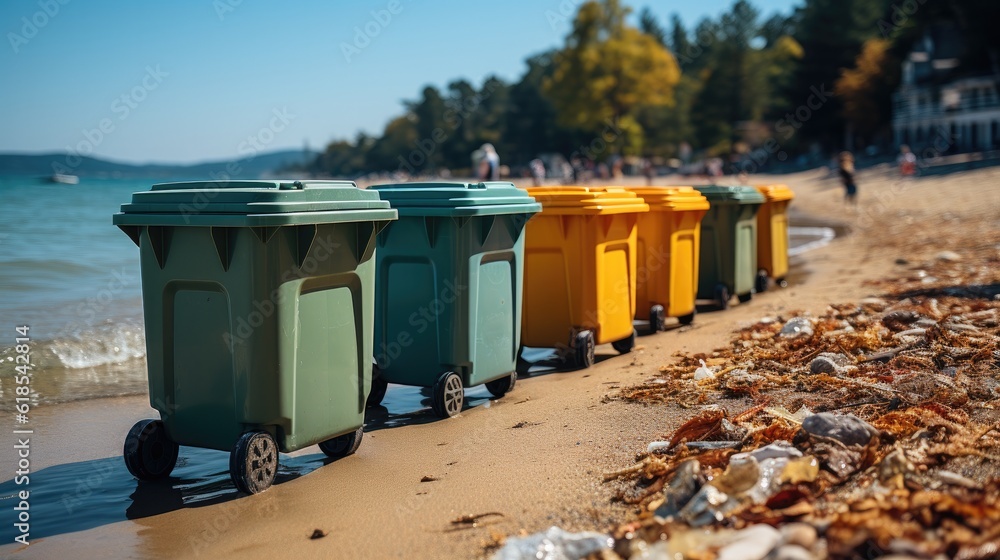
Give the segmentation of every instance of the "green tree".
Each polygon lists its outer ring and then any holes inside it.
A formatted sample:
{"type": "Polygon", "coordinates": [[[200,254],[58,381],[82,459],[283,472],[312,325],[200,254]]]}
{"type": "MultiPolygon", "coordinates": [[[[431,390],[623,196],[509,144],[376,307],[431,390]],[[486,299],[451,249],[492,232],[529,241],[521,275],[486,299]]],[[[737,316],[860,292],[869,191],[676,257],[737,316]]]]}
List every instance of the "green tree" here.
{"type": "Polygon", "coordinates": [[[878,133],[885,133],[891,120],[891,96],[898,83],[899,71],[899,63],[891,58],[888,39],[869,39],[864,45],[853,68],[844,70],[833,88],[841,102],[844,116],[851,125],[854,132],[862,142],[872,141],[878,133]]]}
{"type": "MultiPolygon", "coordinates": [[[[878,22],[883,15],[889,12],[890,0],[806,0],[796,13],[797,24],[794,37],[803,49],[803,56],[796,68],[788,90],[790,102],[788,109],[806,103],[813,90],[831,91],[843,69],[852,67],[865,41],[878,36],[880,32],[878,22]]],[[[836,96],[828,98],[828,102],[818,109],[813,110],[809,121],[801,126],[797,133],[806,139],[817,141],[830,150],[841,145],[845,128],[840,100],[836,96]]]]}
{"type": "Polygon", "coordinates": [[[694,50],[686,29],[681,19],[677,14],[673,14],[671,18],[670,45],[671,50],[677,60],[682,72],[686,73],[689,69],[688,59],[697,54],[694,50]]]}
{"type": "Polygon", "coordinates": [[[532,57],[527,60],[528,69],[520,81],[510,88],[509,102],[504,119],[506,123],[504,149],[501,155],[504,159],[514,162],[525,163],[541,154],[556,151],[568,153],[571,149],[571,134],[557,125],[555,108],[543,91],[543,82],[552,76],[553,68],[552,59],[555,52],[547,52],[532,57]]]}
{"type": "Polygon", "coordinates": [[[418,102],[407,104],[415,119],[414,125],[419,144],[423,145],[423,150],[426,154],[427,161],[418,167],[422,169],[435,169],[443,165],[444,161],[441,150],[437,149],[437,144],[445,132],[445,114],[447,107],[444,99],[436,88],[432,86],[426,86],[422,93],[422,99],[418,102]]]}
{"type": "Polygon", "coordinates": [[[365,169],[372,171],[383,171],[401,169],[418,171],[424,168],[426,160],[416,148],[418,134],[412,114],[406,114],[391,121],[387,124],[381,137],[374,141],[365,158],[365,169]]]}
{"type": "Polygon", "coordinates": [[[640,153],[643,132],[635,117],[638,106],[665,106],[671,104],[673,89],[680,77],[680,72],[672,55],[652,37],[626,24],[625,19],[629,12],[618,0],[591,0],[581,6],[574,20],[573,29],[567,38],[566,46],[555,54],[553,76],[545,82],[544,90],[556,108],[559,125],[572,129],[577,129],[597,137],[607,129],[620,131],[610,143],[612,153],[640,153]]]}
{"type": "Polygon", "coordinates": [[[656,17],[648,7],[644,7],[640,13],[640,22],[639,29],[644,33],[656,40],[661,46],[668,47],[667,40],[667,32],[660,24],[656,17]]]}

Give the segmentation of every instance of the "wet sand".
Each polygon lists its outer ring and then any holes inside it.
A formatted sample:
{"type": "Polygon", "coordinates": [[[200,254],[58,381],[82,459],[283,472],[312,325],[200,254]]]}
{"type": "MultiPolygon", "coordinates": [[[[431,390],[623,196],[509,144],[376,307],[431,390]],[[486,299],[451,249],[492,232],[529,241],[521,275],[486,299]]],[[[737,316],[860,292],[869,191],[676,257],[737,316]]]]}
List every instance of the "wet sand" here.
{"type": "MultiPolygon", "coordinates": [[[[183,448],[175,478],[164,484],[139,484],[128,475],[120,460],[121,442],[134,420],[152,415],[144,398],[109,399],[38,408],[33,414],[33,530],[44,534],[29,547],[0,546],[0,554],[21,558],[92,557],[365,557],[469,558],[485,555],[483,546],[498,536],[543,530],[554,524],[570,530],[604,529],[627,513],[625,506],[610,502],[614,489],[601,483],[601,474],[628,465],[649,441],[664,437],[688,417],[656,407],[604,399],[618,387],[647,379],[677,351],[709,351],[728,342],[730,332],[741,324],[794,310],[821,311],[831,302],[855,300],[877,292],[865,282],[894,274],[897,259],[946,248],[948,229],[1000,218],[1000,171],[989,169],[903,182],[880,170],[860,173],[861,210],[844,208],[838,183],[818,171],[776,178],[793,186],[797,196],[793,206],[800,225],[847,224],[852,234],[794,258],[790,287],[770,291],[725,312],[699,314],[694,325],[640,338],[634,354],[618,357],[609,346],[599,348],[599,363],[587,371],[538,373],[519,380],[514,392],[497,402],[477,397],[458,419],[439,420],[415,407],[416,393],[400,396],[389,412],[375,411],[358,454],[328,465],[315,446],[281,459],[286,464],[275,487],[258,496],[238,497],[227,480],[227,454],[183,448]],[[457,529],[449,522],[460,516],[499,512],[476,527],[457,529]],[[328,533],[323,539],[309,539],[315,528],[328,533]]],[[[11,452],[0,455],[3,494],[9,494],[14,465],[11,452]]],[[[0,435],[0,447],[12,449],[12,434],[0,435]]],[[[11,529],[3,527],[4,543],[11,529]]]]}

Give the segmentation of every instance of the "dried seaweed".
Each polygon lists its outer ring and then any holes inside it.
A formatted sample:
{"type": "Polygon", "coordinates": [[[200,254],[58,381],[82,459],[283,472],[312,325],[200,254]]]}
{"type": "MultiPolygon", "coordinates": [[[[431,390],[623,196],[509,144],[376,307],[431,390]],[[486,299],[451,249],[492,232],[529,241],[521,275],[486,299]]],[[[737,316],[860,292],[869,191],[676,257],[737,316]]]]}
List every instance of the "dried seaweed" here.
{"type": "MultiPolygon", "coordinates": [[[[642,522],[626,534],[652,541],[688,530],[683,520],[655,518],[651,513],[663,503],[664,489],[682,463],[697,458],[701,476],[719,481],[737,449],[700,450],[686,443],[732,439],[733,430],[744,430],[740,448],[744,454],[776,442],[792,442],[802,455],[789,476],[781,478],[780,489],[762,503],[751,503],[737,493],[725,508],[711,509],[722,498],[707,496],[701,519],[714,510],[715,525],[739,528],[756,522],[777,525],[802,518],[826,527],[827,550],[820,557],[841,558],[876,557],[900,551],[928,557],[996,558],[1000,543],[1000,300],[970,299],[964,295],[913,293],[914,283],[926,287],[926,274],[894,286],[886,296],[852,304],[831,305],[823,314],[809,318],[813,334],[786,338],[779,333],[789,317],[768,318],[736,331],[730,345],[708,354],[677,355],[674,363],[660,367],[656,378],[640,386],[623,388],[613,398],[635,402],[698,407],[698,412],[671,434],[664,454],[644,456],[637,465],[606,476],[623,487],[618,496],[626,503],[640,506],[642,522]],[[866,446],[852,446],[804,432],[801,420],[815,411],[852,412],[881,433],[866,446]],[[714,404],[726,399],[751,399],[751,404],[732,414],[714,404]],[[714,378],[695,381],[692,374],[702,359],[718,372],[714,378]],[[819,369],[833,373],[813,373],[809,365],[820,358],[829,360],[819,369]]],[[[961,278],[937,269],[954,263],[932,263],[926,266],[938,278],[961,278]]],[[[1000,273],[976,269],[977,280],[1000,282],[1000,273]]],[[[712,559],[715,553],[707,549],[701,556],[712,559]]]]}

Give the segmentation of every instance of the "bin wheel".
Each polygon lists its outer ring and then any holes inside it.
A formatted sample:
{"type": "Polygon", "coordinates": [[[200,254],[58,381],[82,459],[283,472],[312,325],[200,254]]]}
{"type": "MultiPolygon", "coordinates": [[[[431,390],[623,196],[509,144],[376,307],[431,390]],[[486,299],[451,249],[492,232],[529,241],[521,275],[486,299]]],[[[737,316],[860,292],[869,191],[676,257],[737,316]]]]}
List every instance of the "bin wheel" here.
{"type": "Polygon", "coordinates": [[[739,294],[737,295],[739,303],[746,303],[750,301],[753,297],[753,293],[752,291],[745,294],[739,294]]]}
{"type": "Polygon", "coordinates": [[[612,342],[613,348],[621,354],[626,354],[631,352],[635,348],[636,334],[634,328],[632,332],[627,338],[612,342]]]}
{"type": "Polygon", "coordinates": [[[442,418],[454,417],[460,413],[464,404],[464,387],[461,379],[455,372],[446,372],[439,377],[433,388],[432,395],[432,408],[435,414],[442,418]]]}
{"type": "Polygon", "coordinates": [[[386,394],[388,383],[382,376],[380,368],[376,365],[373,365],[372,370],[371,389],[366,402],[366,408],[373,408],[380,405],[386,394]]]}
{"type": "Polygon", "coordinates": [[[241,435],[230,454],[230,476],[237,489],[247,494],[255,494],[265,491],[272,485],[277,472],[279,459],[276,441],[271,434],[263,430],[248,431],[241,435]]]}
{"type": "Polygon", "coordinates": [[[179,450],[179,445],[168,438],[164,424],[159,420],[145,419],[138,422],[131,428],[126,437],[123,452],[124,462],[129,472],[135,477],[141,480],[155,480],[168,476],[176,464],[179,450]]]}
{"type": "Polygon", "coordinates": [[[694,309],[691,313],[678,317],[679,323],[682,325],[689,325],[693,322],[696,315],[696,311],[694,309]]]}
{"type": "Polygon", "coordinates": [[[651,306],[649,313],[649,333],[654,334],[657,332],[665,330],[665,308],[661,305],[658,304],[651,306]]]}
{"type": "Polygon", "coordinates": [[[595,354],[596,342],[592,331],[588,330],[584,330],[577,333],[574,341],[575,345],[574,348],[575,365],[580,369],[585,369],[591,367],[595,362],[595,354]]]}
{"type": "Polygon", "coordinates": [[[363,438],[363,427],[360,427],[353,432],[329,439],[318,444],[321,451],[329,457],[334,458],[342,458],[354,454],[359,447],[363,438]]]}
{"type": "Polygon", "coordinates": [[[513,373],[495,380],[488,382],[485,385],[488,391],[497,398],[502,397],[513,389],[516,383],[517,373],[513,371],[513,373]]]}
{"type": "Polygon", "coordinates": [[[723,284],[718,284],[715,289],[714,294],[714,298],[717,305],[721,310],[726,310],[729,306],[729,301],[731,296],[728,287],[723,284]]]}
{"type": "Polygon", "coordinates": [[[776,284],[780,287],[785,289],[788,285],[786,278],[776,279],[776,284]]]}
{"type": "Polygon", "coordinates": [[[769,275],[767,271],[762,269],[757,272],[755,279],[755,292],[760,293],[766,292],[769,286],[769,275]]]}

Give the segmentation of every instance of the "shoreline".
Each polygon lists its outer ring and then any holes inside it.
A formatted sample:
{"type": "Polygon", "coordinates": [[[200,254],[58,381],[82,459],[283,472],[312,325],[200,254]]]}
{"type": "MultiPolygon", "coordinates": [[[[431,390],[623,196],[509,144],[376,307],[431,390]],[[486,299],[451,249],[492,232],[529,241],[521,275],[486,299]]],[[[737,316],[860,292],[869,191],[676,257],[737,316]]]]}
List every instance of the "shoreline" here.
{"type": "MultiPolygon", "coordinates": [[[[830,303],[855,300],[879,291],[865,283],[889,276],[898,268],[894,261],[902,255],[934,249],[909,243],[879,244],[879,229],[906,228],[947,211],[972,219],[995,219],[1000,197],[991,186],[1000,173],[985,170],[954,176],[923,179],[907,184],[925,197],[893,196],[856,214],[844,207],[832,181],[811,172],[776,179],[794,185],[797,197],[791,207],[822,222],[836,213],[854,233],[792,260],[799,279],[787,288],[771,290],[725,312],[700,313],[692,326],[639,337],[635,353],[619,357],[608,347],[598,347],[598,363],[588,371],[547,372],[520,379],[514,391],[503,399],[481,403],[452,420],[436,420],[429,411],[413,414],[403,426],[384,425],[367,433],[357,455],[326,465],[314,447],[291,455],[291,466],[303,471],[257,496],[240,497],[214,469],[228,458],[225,453],[181,451],[184,472],[203,478],[195,492],[214,497],[192,504],[184,482],[164,485],[169,492],[154,493],[130,478],[120,460],[121,443],[132,422],[152,414],[143,396],[84,401],[36,411],[51,435],[39,435],[33,469],[43,470],[107,459],[113,470],[91,492],[119,504],[122,492],[175,506],[148,516],[94,525],[80,532],[60,532],[21,550],[11,545],[0,546],[0,553],[22,558],[72,556],[184,557],[241,555],[247,557],[319,556],[464,558],[484,556],[484,547],[507,535],[539,532],[554,524],[571,531],[605,529],[633,514],[630,507],[612,501],[614,488],[601,482],[603,474],[628,466],[648,442],[664,437],[690,416],[690,412],[605,399],[619,388],[648,380],[678,352],[707,352],[727,344],[736,326],[796,310],[819,312],[830,303]],[[976,182],[977,188],[948,192],[948,209],[933,199],[945,179],[976,182]],[[500,512],[474,527],[457,527],[450,522],[461,516],[500,512]],[[307,538],[317,528],[328,536],[314,540],[307,538]]],[[[861,175],[861,194],[875,200],[877,176],[861,175]]]]}

